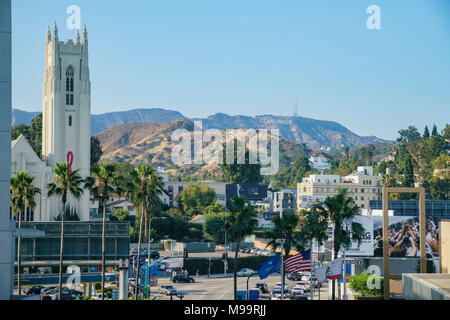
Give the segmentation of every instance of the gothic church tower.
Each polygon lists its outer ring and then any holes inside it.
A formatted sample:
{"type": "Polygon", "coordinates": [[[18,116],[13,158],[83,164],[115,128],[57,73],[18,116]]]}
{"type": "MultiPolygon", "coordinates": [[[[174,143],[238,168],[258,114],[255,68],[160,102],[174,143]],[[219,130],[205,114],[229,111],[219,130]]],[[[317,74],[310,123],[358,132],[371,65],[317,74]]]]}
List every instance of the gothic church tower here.
{"type": "MultiPolygon", "coordinates": [[[[88,43],[86,27],[83,28],[81,39],[78,30],[73,41],[71,38],[65,42],[58,40],[58,30],[55,22],[52,32],[47,31],[44,79],[43,84],[43,122],[42,155],[48,166],[54,169],[57,163],[68,161],[73,171],[79,168],[79,174],[84,178],[90,174],[90,141],[91,137],[90,118],[91,101],[89,67],[88,62],[88,43]]],[[[89,192],[85,189],[83,195],[78,199],[69,198],[68,202],[71,208],[75,208],[81,220],[89,220],[89,192]]],[[[56,217],[62,208],[61,199],[54,197],[49,208],[51,217],[56,217]]]]}

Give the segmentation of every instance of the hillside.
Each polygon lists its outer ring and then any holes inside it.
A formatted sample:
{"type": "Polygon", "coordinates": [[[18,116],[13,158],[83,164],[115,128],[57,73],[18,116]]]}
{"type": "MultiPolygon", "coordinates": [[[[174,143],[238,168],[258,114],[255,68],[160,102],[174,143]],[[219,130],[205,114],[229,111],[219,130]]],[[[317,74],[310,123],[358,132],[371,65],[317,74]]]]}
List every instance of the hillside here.
{"type": "MultiPolygon", "coordinates": [[[[101,132],[95,135],[100,141],[104,153],[102,159],[113,161],[126,161],[134,164],[151,162],[155,166],[165,166],[172,175],[181,175],[185,174],[194,175],[213,176],[217,175],[219,169],[217,165],[183,165],[179,167],[175,166],[171,159],[172,148],[179,143],[170,140],[172,133],[177,129],[185,129],[192,132],[194,127],[194,123],[186,119],[182,119],[163,124],[147,123],[134,123],[119,125],[101,132]]],[[[299,145],[291,141],[284,139],[280,139],[280,153],[283,153],[291,161],[298,152],[299,145]]],[[[195,150],[194,149],[191,143],[191,150],[195,150]]]]}
{"type": "MultiPolygon", "coordinates": [[[[288,117],[268,115],[257,116],[253,117],[249,116],[237,115],[233,116],[221,113],[215,114],[202,119],[189,119],[179,112],[175,111],[158,108],[149,108],[147,109],[137,109],[126,111],[101,114],[91,116],[91,131],[93,135],[97,134],[104,130],[123,124],[134,123],[168,123],[177,119],[201,120],[203,125],[203,129],[215,128],[220,130],[237,128],[244,129],[252,128],[255,129],[269,129],[278,128],[282,138],[299,143],[305,143],[309,148],[317,150],[323,147],[330,147],[336,149],[340,149],[342,145],[352,147],[356,147],[368,144],[372,144],[386,142],[385,140],[372,136],[366,137],[359,136],[337,122],[312,119],[299,116],[295,117],[288,117]]],[[[37,114],[14,109],[13,116],[15,120],[14,124],[29,123],[32,117],[37,114]]]]}

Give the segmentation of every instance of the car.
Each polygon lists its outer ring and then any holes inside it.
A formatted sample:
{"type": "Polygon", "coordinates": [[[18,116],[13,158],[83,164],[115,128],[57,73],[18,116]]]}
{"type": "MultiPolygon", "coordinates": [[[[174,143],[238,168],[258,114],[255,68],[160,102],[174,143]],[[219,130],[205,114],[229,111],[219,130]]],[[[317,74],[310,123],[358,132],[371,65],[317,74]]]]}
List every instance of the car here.
{"type": "Polygon", "coordinates": [[[171,281],[175,283],[179,283],[183,282],[188,283],[194,283],[195,281],[195,279],[187,275],[183,274],[181,274],[177,275],[173,276],[175,277],[171,277],[171,281]]]}
{"type": "Polygon", "coordinates": [[[301,280],[304,281],[309,282],[311,277],[309,274],[303,274],[301,280]]]}
{"type": "Polygon", "coordinates": [[[300,273],[290,273],[287,275],[287,279],[289,280],[296,281],[300,281],[302,277],[302,274],[300,273]]]}
{"type": "MultiPolygon", "coordinates": [[[[282,287],[282,283],[281,282],[277,282],[274,287],[274,288],[277,287],[281,288],[282,287]]],[[[289,290],[289,288],[287,284],[285,284],[285,290],[283,291],[288,292],[289,290]]]]}
{"type": "Polygon", "coordinates": [[[296,287],[302,288],[305,291],[310,291],[310,283],[309,283],[305,281],[297,281],[296,283],[296,287]]]}
{"type": "Polygon", "coordinates": [[[42,286],[32,286],[32,287],[24,289],[24,293],[27,295],[40,294],[42,289],[45,288],[42,286]]]}
{"type": "Polygon", "coordinates": [[[254,275],[256,272],[253,270],[249,268],[246,268],[242,269],[237,272],[237,276],[240,277],[246,277],[254,275]]]}
{"type": "Polygon", "coordinates": [[[291,291],[290,298],[291,300],[295,300],[297,296],[304,296],[304,290],[299,287],[294,287],[291,291]]]}
{"type": "Polygon", "coordinates": [[[257,248],[252,248],[251,250],[250,248],[250,253],[256,254],[259,249],[257,248]]]}
{"type": "Polygon", "coordinates": [[[50,291],[58,288],[58,286],[48,286],[43,288],[42,288],[40,293],[41,295],[45,295],[46,293],[50,291]]]}
{"type": "MultiPolygon", "coordinates": [[[[95,293],[93,297],[95,300],[101,300],[101,293],[95,293]]],[[[108,299],[108,295],[105,293],[103,294],[104,300],[108,299]]]]}
{"type": "Polygon", "coordinates": [[[279,287],[275,287],[273,288],[271,293],[269,297],[269,300],[277,300],[281,299],[281,286],[279,287]]]}
{"type": "Polygon", "coordinates": [[[263,293],[269,293],[269,289],[267,283],[262,282],[258,282],[257,284],[256,282],[256,287],[260,289],[262,292],[263,293]]]}
{"type": "MultiPolygon", "coordinates": [[[[160,255],[158,251],[150,251],[150,259],[159,259],[160,257],[160,255]]],[[[148,250],[145,250],[141,255],[145,256],[146,259],[148,259],[148,250]]]]}
{"type": "MultiPolygon", "coordinates": [[[[62,289],[61,296],[61,300],[77,300],[81,299],[83,293],[64,287],[62,289]]],[[[41,296],[41,300],[59,300],[59,287],[47,291],[41,296]]]]}
{"type": "Polygon", "coordinates": [[[171,294],[175,294],[177,293],[175,288],[171,285],[161,285],[159,292],[161,294],[169,295],[171,294]]]}
{"type": "Polygon", "coordinates": [[[249,248],[244,248],[243,251],[243,253],[250,253],[251,249],[249,248]]]}

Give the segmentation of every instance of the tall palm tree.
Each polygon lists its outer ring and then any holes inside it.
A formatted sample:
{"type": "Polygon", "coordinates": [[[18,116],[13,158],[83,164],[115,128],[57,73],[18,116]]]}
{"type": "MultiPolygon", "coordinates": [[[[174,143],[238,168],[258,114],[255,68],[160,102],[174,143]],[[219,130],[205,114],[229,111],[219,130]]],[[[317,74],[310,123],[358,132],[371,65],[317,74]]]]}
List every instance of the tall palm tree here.
{"type": "MultiPolygon", "coordinates": [[[[299,217],[294,212],[290,211],[283,212],[281,217],[277,216],[273,219],[274,225],[274,229],[267,232],[268,239],[270,239],[266,247],[272,246],[275,251],[279,245],[277,242],[278,239],[283,239],[285,240],[283,249],[281,248],[281,253],[282,255],[284,250],[285,257],[289,255],[292,245],[297,245],[302,246],[303,244],[298,241],[298,237],[295,236],[296,229],[299,223],[299,217]]],[[[285,276],[284,265],[283,266],[283,277],[285,276]]]]}
{"type": "MultiPolygon", "coordinates": [[[[34,187],[33,182],[34,178],[25,171],[20,171],[15,174],[11,179],[11,205],[13,213],[18,219],[19,227],[20,231],[22,220],[22,216],[26,207],[30,210],[34,210],[36,204],[34,199],[37,194],[41,193],[40,189],[34,187]]],[[[19,233],[18,240],[17,248],[18,276],[18,288],[19,296],[21,293],[21,237],[19,233]]]]}
{"type": "Polygon", "coordinates": [[[148,220],[148,212],[149,208],[153,208],[155,204],[159,201],[159,196],[163,194],[163,183],[161,177],[159,177],[156,171],[151,165],[141,164],[131,172],[131,181],[128,189],[128,193],[131,198],[133,205],[136,209],[140,209],[140,218],[138,242],[137,263],[135,297],[136,301],[138,297],[139,288],[140,254],[141,244],[142,238],[142,230],[145,216],[148,220]]]}
{"type": "Polygon", "coordinates": [[[239,246],[242,240],[247,236],[253,233],[257,225],[257,213],[255,207],[247,204],[244,196],[242,196],[232,200],[229,205],[230,214],[227,217],[225,224],[227,234],[232,240],[236,242],[235,254],[233,270],[234,276],[234,298],[236,301],[237,283],[237,270],[239,246]]]}
{"type": "MultiPolygon", "coordinates": [[[[359,208],[355,203],[352,197],[348,195],[347,189],[343,188],[338,188],[338,194],[332,197],[328,197],[324,202],[324,209],[327,214],[329,221],[333,223],[334,227],[334,238],[333,242],[334,250],[334,254],[333,259],[337,259],[341,247],[349,247],[352,240],[356,240],[360,242],[365,231],[361,224],[353,222],[353,218],[358,214],[359,208]],[[348,232],[348,227],[351,223],[351,232],[348,232]]],[[[335,280],[332,280],[332,299],[335,300],[335,280]]]]}
{"type": "Polygon", "coordinates": [[[54,171],[55,175],[53,181],[47,185],[48,191],[48,197],[55,196],[53,195],[61,196],[62,203],[63,205],[61,217],[61,225],[60,248],[59,275],[59,291],[58,296],[61,300],[62,286],[63,253],[64,227],[64,221],[65,211],[67,200],[68,195],[70,195],[77,199],[80,197],[84,190],[80,187],[84,181],[78,173],[79,170],[74,170],[70,172],[68,162],[64,162],[62,163],[58,163],[54,171]]]}
{"type": "Polygon", "coordinates": [[[99,164],[91,167],[91,176],[86,178],[85,188],[90,190],[92,194],[100,198],[101,204],[103,209],[102,230],[102,294],[101,299],[104,299],[105,266],[105,234],[106,212],[106,203],[110,193],[117,191],[117,184],[118,176],[115,166],[104,161],[99,163],[99,164]]]}

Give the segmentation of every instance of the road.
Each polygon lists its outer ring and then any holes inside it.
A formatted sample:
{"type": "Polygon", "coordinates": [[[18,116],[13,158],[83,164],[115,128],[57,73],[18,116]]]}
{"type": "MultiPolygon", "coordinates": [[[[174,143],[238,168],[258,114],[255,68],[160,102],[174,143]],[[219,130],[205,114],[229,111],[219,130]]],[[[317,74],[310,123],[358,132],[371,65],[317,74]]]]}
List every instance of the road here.
{"type": "MultiPolygon", "coordinates": [[[[233,300],[233,277],[221,278],[216,278],[198,277],[195,283],[180,283],[174,284],[167,278],[163,279],[159,279],[158,285],[171,284],[176,288],[178,292],[183,292],[184,296],[183,300],[233,300]]],[[[281,278],[279,274],[274,274],[263,280],[268,284],[270,290],[274,287],[275,283],[281,281],[281,278]]],[[[160,295],[159,292],[159,287],[152,287],[152,296],[160,300],[170,300],[170,296],[160,295]]],[[[245,277],[238,277],[238,291],[245,291],[247,278],[245,277]]],[[[320,297],[322,300],[326,300],[328,296],[327,284],[324,283],[320,291],[320,297]]],[[[249,289],[253,288],[257,282],[261,281],[257,275],[249,279],[249,289]]],[[[290,289],[295,285],[295,281],[285,280],[290,289]]],[[[269,294],[263,294],[263,299],[268,299],[269,294]]],[[[318,289],[315,290],[317,294],[314,300],[318,300],[318,289]]],[[[180,299],[174,296],[173,299],[177,300],[180,299]]]]}

